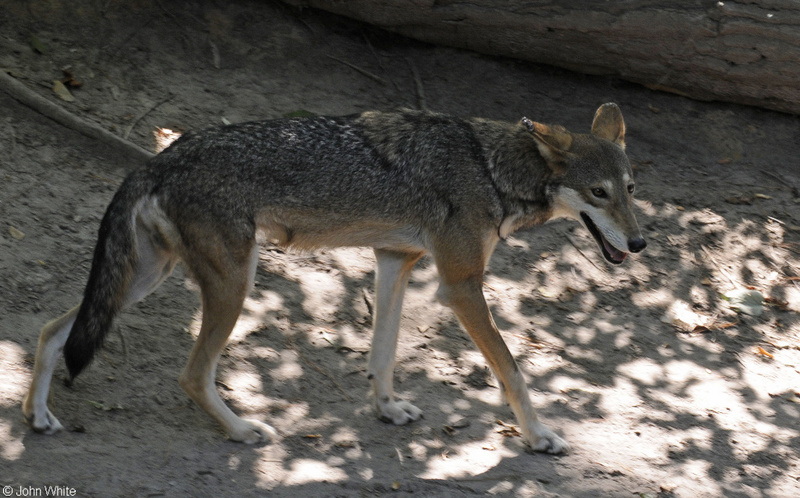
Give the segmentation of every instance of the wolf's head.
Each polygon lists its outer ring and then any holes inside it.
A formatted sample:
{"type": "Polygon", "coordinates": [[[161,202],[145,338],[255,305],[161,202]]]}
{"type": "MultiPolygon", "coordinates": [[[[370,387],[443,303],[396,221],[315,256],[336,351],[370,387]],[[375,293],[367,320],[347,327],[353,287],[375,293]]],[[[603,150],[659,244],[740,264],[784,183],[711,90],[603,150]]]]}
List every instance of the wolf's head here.
{"type": "Polygon", "coordinates": [[[631,165],[625,153],[625,126],[620,109],[616,104],[608,103],[600,107],[595,115],[590,134],[574,134],[561,127],[544,125],[523,118],[522,123],[533,137],[541,154],[547,162],[558,180],[551,193],[553,201],[553,217],[566,217],[580,221],[595,238],[605,258],[613,264],[621,264],[629,252],[637,253],[643,250],[647,245],[642,236],[632,209],[635,186],[631,165]]]}

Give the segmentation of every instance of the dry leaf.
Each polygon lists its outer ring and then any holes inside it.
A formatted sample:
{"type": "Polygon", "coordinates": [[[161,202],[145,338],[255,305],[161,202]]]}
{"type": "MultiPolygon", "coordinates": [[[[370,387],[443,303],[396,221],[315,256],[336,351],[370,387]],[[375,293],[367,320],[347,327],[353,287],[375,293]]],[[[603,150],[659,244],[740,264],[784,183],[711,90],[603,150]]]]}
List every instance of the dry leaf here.
{"type": "Polygon", "coordinates": [[[104,403],[91,400],[85,400],[90,404],[96,408],[105,411],[110,411],[125,410],[120,404],[114,404],[112,405],[104,403]]]}
{"type": "Polygon", "coordinates": [[[785,401],[793,403],[800,403],[800,393],[790,390],[782,393],[774,393],[772,392],[768,393],[769,396],[775,398],[779,398],[785,401]]]}
{"type": "Polygon", "coordinates": [[[759,199],[770,200],[772,199],[772,197],[764,194],[759,193],[755,193],[757,194],[754,194],[754,197],[759,199]]]}
{"type": "Polygon", "coordinates": [[[724,157],[716,162],[720,165],[724,165],[728,164],[732,162],[732,158],[728,157],[724,157]]]}
{"type": "Polygon", "coordinates": [[[748,287],[735,289],[725,293],[721,297],[729,302],[731,307],[739,312],[756,317],[761,315],[763,311],[763,306],[764,296],[760,291],[748,287]]]}
{"type": "Polygon", "coordinates": [[[74,102],[75,99],[64,84],[59,80],[54,80],[53,85],[53,90],[56,95],[63,100],[67,102],[74,102]]]}
{"type": "Polygon", "coordinates": [[[771,297],[765,297],[764,302],[771,306],[772,306],[782,311],[788,311],[789,302],[781,300],[777,298],[771,297]]]}
{"type": "Polygon", "coordinates": [[[765,350],[761,347],[758,347],[757,351],[755,352],[758,354],[767,357],[771,359],[774,359],[774,355],[773,355],[765,350]]]}
{"type": "Polygon", "coordinates": [[[515,426],[511,425],[505,423],[500,420],[497,420],[496,423],[504,428],[498,430],[497,432],[505,437],[518,437],[522,435],[515,426]]]}
{"type": "Polygon", "coordinates": [[[181,136],[181,132],[177,131],[167,128],[158,128],[153,132],[156,142],[156,152],[160,152],[165,149],[175,141],[181,136]]]}
{"type": "Polygon", "coordinates": [[[47,45],[40,40],[36,35],[32,35],[30,41],[30,45],[33,50],[38,53],[43,55],[47,53],[49,49],[47,45]]]}
{"type": "Polygon", "coordinates": [[[65,68],[61,70],[64,75],[64,79],[63,77],[60,81],[66,86],[72,88],[78,88],[82,86],[84,82],[77,80],[73,74],[70,69],[65,68]]]}
{"type": "Polygon", "coordinates": [[[543,297],[548,298],[553,298],[557,296],[556,292],[549,291],[546,287],[542,286],[537,289],[538,291],[543,297]]]}
{"type": "Polygon", "coordinates": [[[754,197],[743,194],[732,196],[725,199],[725,202],[736,205],[751,205],[754,199],[754,197]]]}

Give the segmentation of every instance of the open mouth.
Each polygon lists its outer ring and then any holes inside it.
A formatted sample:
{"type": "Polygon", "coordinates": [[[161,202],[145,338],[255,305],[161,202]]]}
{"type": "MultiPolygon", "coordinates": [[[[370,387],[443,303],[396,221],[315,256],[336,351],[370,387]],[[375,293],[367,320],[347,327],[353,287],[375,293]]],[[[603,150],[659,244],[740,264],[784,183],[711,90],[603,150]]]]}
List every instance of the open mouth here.
{"type": "Polygon", "coordinates": [[[627,253],[617,249],[609,243],[591,219],[586,213],[581,212],[580,215],[585,225],[595,239],[598,245],[599,245],[606,260],[614,264],[621,264],[627,256],[627,253]]]}

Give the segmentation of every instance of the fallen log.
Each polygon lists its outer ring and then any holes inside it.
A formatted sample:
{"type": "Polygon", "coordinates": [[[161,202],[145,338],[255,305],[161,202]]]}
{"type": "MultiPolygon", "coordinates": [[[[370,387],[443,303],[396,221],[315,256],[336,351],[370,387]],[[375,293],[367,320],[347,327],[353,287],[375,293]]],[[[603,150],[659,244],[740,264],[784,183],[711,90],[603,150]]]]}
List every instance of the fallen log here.
{"type": "Polygon", "coordinates": [[[419,40],[552,65],[589,74],[613,75],[651,87],[705,100],[723,100],[800,114],[800,2],[792,0],[631,0],[620,2],[524,0],[283,0],[295,6],[318,8],[357,19],[419,40]]]}

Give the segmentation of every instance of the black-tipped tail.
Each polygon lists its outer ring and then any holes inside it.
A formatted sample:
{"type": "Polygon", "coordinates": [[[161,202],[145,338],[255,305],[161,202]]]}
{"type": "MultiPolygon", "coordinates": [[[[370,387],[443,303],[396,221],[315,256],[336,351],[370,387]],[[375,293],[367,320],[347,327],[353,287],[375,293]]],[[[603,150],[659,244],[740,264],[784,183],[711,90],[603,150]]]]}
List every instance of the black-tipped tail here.
{"type": "Polygon", "coordinates": [[[138,259],[136,245],[134,224],[136,204],[148,191],[146,183],[133,174],[124,182],[107,209],[99,230],[98,241],[94,251],[92,265],[83,300],[70,333],[63,350],[66,365],[72,378],[80,374],[91,361],[111,328],[114,318],[122,309],[138,259]]]}

